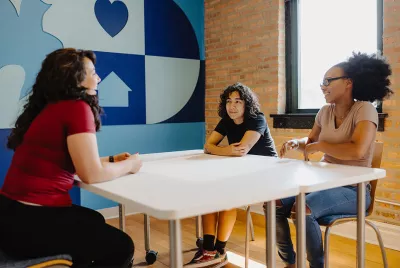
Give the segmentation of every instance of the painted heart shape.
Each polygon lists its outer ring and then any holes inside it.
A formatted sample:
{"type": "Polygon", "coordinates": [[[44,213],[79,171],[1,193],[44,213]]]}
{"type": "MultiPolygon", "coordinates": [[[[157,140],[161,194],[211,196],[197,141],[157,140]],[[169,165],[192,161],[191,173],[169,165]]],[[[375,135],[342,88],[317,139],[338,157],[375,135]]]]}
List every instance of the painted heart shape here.
{"type": "Polygon", "coordinates": [[[116,1],[110,2],[110,0],[97,0],[94,9],[96,17],[98,21],[104,30],[112,37],[116,36],[121,30],[125,27],[128,20],[128,9],[126,5],[121,1],[116,1]]]}

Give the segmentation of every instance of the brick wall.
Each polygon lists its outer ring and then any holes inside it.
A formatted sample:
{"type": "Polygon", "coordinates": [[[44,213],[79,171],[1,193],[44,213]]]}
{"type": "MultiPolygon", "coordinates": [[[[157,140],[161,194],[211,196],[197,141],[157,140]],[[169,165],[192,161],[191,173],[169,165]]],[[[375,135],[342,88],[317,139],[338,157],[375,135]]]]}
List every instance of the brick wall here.
{"type": "MultiPolygon", "coordinates": [[[[262,107],[262,111],[266,114],[275,142],[278,147],[286,140],[296,137],[305,137],[310,130],[272,129],[272,120],[268,114],[285,112],[285,40],[284,17],[284,0],[205,0],[205,31],[206,53],[206,130],[207,136],[211,133],[219,119],[217,112],[219,94],[227,85],[239,81],[249,86],[257,93],[262,107]]],[[[388,175],[386,179],[380,182],[376,197],[389,203],[377,202],[374,217],[379,220],[400,225],[400,207],[389,202],[400,203],[400,108],[395,107],[396,103],[400,98],[399,85],[395,82],[400,80],[400,0],[384,0],[384,53],[393,67],[392,87],[397,93],[390,101],[386,101],[383,108],[389,115],[386,121],[385,132],[378,134],[378,140],[384,141],[385,146],[382,167],[386,169],[388,175]]],[[[292,153],[290,157],[300,158],[299,153],[292,153]]],[[[322,155],[315,155],[316,159],[322,155]]]]}

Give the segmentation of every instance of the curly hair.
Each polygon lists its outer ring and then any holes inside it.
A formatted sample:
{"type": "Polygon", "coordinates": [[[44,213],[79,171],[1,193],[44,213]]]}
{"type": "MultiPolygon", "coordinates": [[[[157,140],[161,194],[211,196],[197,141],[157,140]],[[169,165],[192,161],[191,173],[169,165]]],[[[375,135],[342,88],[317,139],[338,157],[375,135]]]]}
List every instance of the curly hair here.
{"type": "Polygon", "coordinates": [[[384,58],[375,54],[370,55],[363,53],[353,53],[352,56],[346,61],[335,65],[334,67],[338,67],[342,69],[344,73],[344,75],[351,79],[353,83],[352,93],[354,99],[361,101],[368,101],[373,102],[377,100],[380,101],[390,97],[394,92],[389,87],[391,84],[389,77],[392,73],[391,67],[384,58]]]}
{"type": "Polygon", "coordinates": [[[95,119],[96,131],[100,129],[101,124],[100,117],[103,111],[99,104],[97,96],[92,96],[86,93],[86,88],[80,86],[81,82],[85,79],[86,74],[84,62],[84,58],[89,58],[95,65],[96,59],[95,54],[91,51],[83,50],[79,50],[72,48],[65,48],[56,50],[49,54],[47,56],[43,62],[34,84],[22,112],[17,119],[15,125],[8,138],[7,147],[15,151],[18,146],[22,143],[25,134],[33,121],[46,106],[47,104],[65,100],[82,100],[89,104],[93,113],[95,119]]]}
{"type": "Polygon", "coordinates": [[[250,117],[255,118],[260,111],[260,107],[258,99],[254,92],[248,87],[238,82],[234,84],[227,87],[220,95],[220,99],[218,111],[218,115],[222,118],[226,118],[228,115],[226,109],[226,105],[228,97],[229,99],[230,94],[237,91],[241,99],[244,100],[245,106],[244,118],[248,118],[250,117]]]}

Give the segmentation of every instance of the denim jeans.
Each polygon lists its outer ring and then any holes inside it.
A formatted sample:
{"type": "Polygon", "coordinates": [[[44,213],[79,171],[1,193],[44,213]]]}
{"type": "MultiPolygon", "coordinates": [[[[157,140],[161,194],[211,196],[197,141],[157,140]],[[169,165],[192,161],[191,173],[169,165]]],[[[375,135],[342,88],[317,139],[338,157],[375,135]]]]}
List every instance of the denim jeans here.
{"type": "MultiPolygon", "coordinates": [[[[324,256],[321,229],[316,219],[330,215],[357,214],[357,186],[347,186],[316,192],[310,193],[306,195],[306,204],[312,214],[306,216],[306,245],[307,259],[310,264],[310,268],[324,268],[324,256]]],[[[276,234],[278,253],[281,259],[287,264],[295,264],[296,256],[291,238],[288,220],[292,208],[295,201],[295,197],[290,197],[281,200],[282,206],[276,208],[276,234]]],[[[370,189],[368,184],[366,192],[366,208],[368,208],[371,202],[370,189]]]]}

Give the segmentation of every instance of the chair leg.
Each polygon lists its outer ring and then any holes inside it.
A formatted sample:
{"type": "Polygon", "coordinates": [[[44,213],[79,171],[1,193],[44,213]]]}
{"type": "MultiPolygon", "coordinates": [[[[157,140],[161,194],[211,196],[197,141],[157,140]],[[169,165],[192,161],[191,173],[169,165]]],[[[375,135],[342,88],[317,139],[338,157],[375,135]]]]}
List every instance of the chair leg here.
{"type": "Polygon", "coordinates": [[[202,219],[200,215],[196,217],[196,236],[197,238],[201,238],[202,236],[202,219]]]}
{"type": "Polygon", "coordinates": [[[382,237],[381,236],[379,229],[376,226],[376,225],[369,221],[367,219],[366,222],[370,227],[374,229],[375,232],[378,239],[379,244],[381,251],[384,267],[384,268],[388,268],[388,265],[386,253],[382,237]]]}
{"type": "Polygon", "coordinates": [[[202,219],[201,215],[200,215],[196,217],[196,235],[197,239],[196,242],[196,246],[200,249],[204,248],[203,247],[202,229],[202,219]]]}
{"type": "Polygon", "coordinates": [[[324,250],[324,256],[325,268],[329,268],[329,246],[330,232],[331,228],[330,227],[326,227],[325,231],[325,235],[324,250]]]}
{"type": "MultiPolygon", "coordinates": [[[[250,224],[251,240],[251,241],[255,241],[254,225],[253,224],[251,213],[249,213],[248,216],[249,216],[250,224]]],[[[250,205],[248,208],[250,212],[250,205]]]]}
{"type": "Polygon", "coordinates": [[[144,228],[145,246],[145,250],[146,252],[150,251],[150,217],[146,214],[144,214],[144,228]]]}

